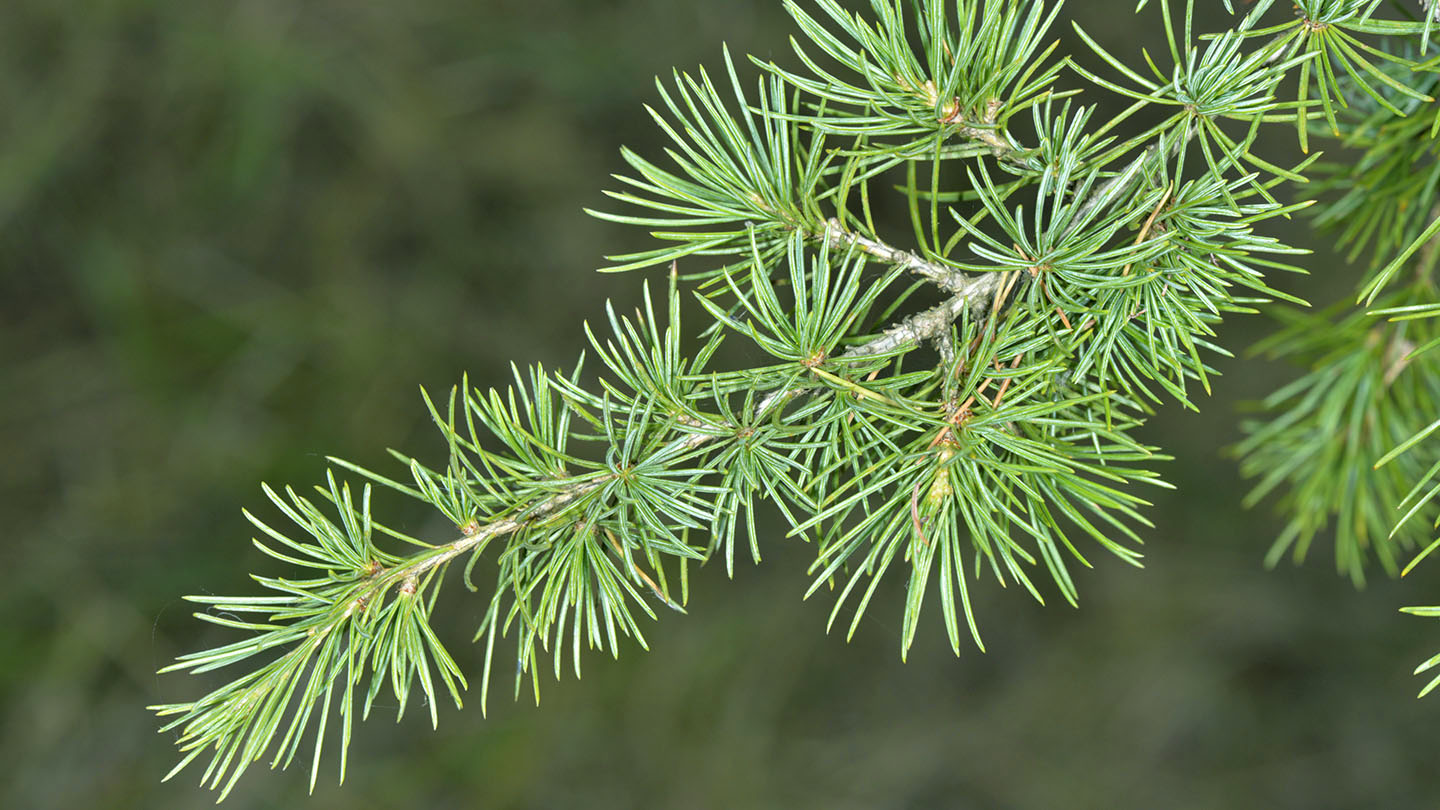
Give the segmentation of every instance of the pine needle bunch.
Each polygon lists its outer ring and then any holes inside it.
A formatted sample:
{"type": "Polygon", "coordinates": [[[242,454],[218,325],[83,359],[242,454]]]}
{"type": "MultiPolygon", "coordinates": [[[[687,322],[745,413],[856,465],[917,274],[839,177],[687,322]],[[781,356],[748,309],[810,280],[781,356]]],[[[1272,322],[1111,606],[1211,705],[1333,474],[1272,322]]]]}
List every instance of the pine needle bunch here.
{"type": "MultiPolygon", "coordinates": [[[[1324,116],[1296,122],[1302,149],[1324,140],[1358,158],[1350,161],[1317,161],[1313,166],[1314,223],[1354,260],[1367,256],[1355,304],[1344,300],[1320,312],[1276,311],[1286,327],[1256,349],[1306,368],[1306,374],[1277,390],[1260,405],[1264,417],[1243,424],[1249,437],[1235,448],[1244,456],[1241,469],[1260,479],[1247,499],[1251,504],[1275,488],[1285,488],[1279,504],[1288,521],[1266,561],[1273,566],[1287,550],[1303,561],[1314,538],[1333,523],[1337,569],[1361,586],[1372,557],[1390,577],[1408,573],[1440,543],[1430,539],[1440,524],[1440,447],[1432,436],[1440,425],[1440,356],[1430,350],[1440,345],[1440,308],[1434,276],[1440,221],[1439,113],[1433,100],[1440,81],[1431,33],[1438,16],[1435,3],[1421,0],[1419,20],[1392,22],[1373,19],[1375,2],[1299,3],[1303,13],[1328,21],[1288,35],[1290,49],[1315,52],[1315,68],[1300,73],[1300,98],[1308,92],[1313,71],[1324,116]],[[1369,45],[1355,35],[1400,33],[1419,22],[1421,38],[1387,36],[1369,45]]],[[[1419,615],[1440,615],[1435,607],[1408,607],[1402,611],[1419,615]]],[[[1440,665],[1439,655],[1419,665],[1417,674],[1440,665]]],[[[1440,685],[1438,677],[1423,687],[1422,696],[1440,685]]]]}
{"type": "Polygon", "coordinates": [[[1248,437],[1235,448],[1244,455],[1241,471],[1260,479],[1245,501],[1251,505],[1283,483],[1289,486],[1280,504],[1288,522],[1266,560],[1272,566],[1288,551],[1302,561],[1315,537],[1334,520],[1337,569],[1362,586],[1367,565],[1377,561],[1388,575],[1397,576],[1406,561],[1403,556],[1425,540],[1423,520],[1398,521],[1397,509],[1431,463],[1421,451],[1407,453],[1377,470],[1374,465],[1424,426],[1423,420],[1440,398],[1440,354],[1413,355],[1416,346],[1434,339],[1437,322],[1424,320],[1384,322],[1344,302],[1325,313],[1283,313],[1289,325],[1257,348],[1306,366],[1307,373],[1272,393],[1261,405],[1272,420],[1245,423],[1248,437]],[[1353,310],[1344,318],[1335,317],[1343,310],[1353,310]]]}
{"type": "MultiPolygon", "coordinates": [[[[617,655],[663,608],[685,611],[691,565],[751,556],[774,544],[756,513],[771,508],[817,553],[807,594],[831,591],[852,635],[887,577],[904,585],[902,658],[930,601],[957,655],[964,635],[984,649],[970,593],[989,580],[1077,603],[1077,574],[1098,552],[1140,565],[1146,486],[1166,486],[1154,468],[1168,456],[1132,435],[1167,400],[1192,408],[1209,385],[1222,317],[1293,299],[1271,285],[1307,252],[1265,234],[1266,224],[1311,204],[1281,202],[1278,192],[1318,166],[1313,155],[1285,167],[1254,153],[1263,126],[1333,127],[1369,102],[1376,133],[1430,99],[1417,44],[1429,36],[1429,20],[1378,20],[1378,1],[1328,0],[1231,8],[1230,30],[1196,36],[1192,1],[1158,3],[1171,63],[1134,68],[1079,29],[1088,66],[1056,53],[1062,3],[1042,0],[875,0],[860,14],[833,0],[785,1],[798,31],[788,65],[723,54],[720,71],[674,72],[649,112],[671,143],[663,158],[626,151],[612,209],[592,214],[651,232],[656,246],[610,259],[609,271],[668,270],[663,290],[630,315],[605,308],[605,328],[587,330],[591,350],[569,370],[518,369],[507,389],[458,388],[424,402],[449,451],[438,466],[396,452],[404,472],[384,473],[332,458],[335,469],[364,482],[359,497],[332,472],[314,495],[264,490],[292,527],[276,528],[247,513],[263,537],[255,543],[288,574],[256,577],[265,595],[192,598],[209,609],[196,616],[244,633],[232,644],[184,656],[169,669],[203,673],[233,665],[236,676],[197,701],[153,707],[179,735],[180,769],[201,760],[203,782],[226,796],[252,762],[288,766],[313,728],[312,786],[334,721],[342,780],[353,726],[385,691],[404,713],[417,684],[434,724],[442,691],[458,705],[469,682],[430,625],[443,583],[457,577],[489,602],[474,638],[485,650],[479,681],[482,712],[497,668],[538,695],[541,670],[579,673],[587,649],[617,655]],[[371,516],[374,488],[427,503],[456,527],[449,538],[415,538],[371,516]],[[682,302],[698,298],[703,323],[681,324],[682,302]],[[1094,114],[1106,96],[1127,106],[1108,122],[1094,114]],[[1300,94],[1285,98],[1283,82],[1298,74],[1300,94]]],[[[1277,338],[1276,348],[1339,367],[1271,399],[1280,416],[1247,461],[1358,419],[1364,438],[1306,472],[1334,478],[1394,447],[1419,446],[1407,408],[1422,410],[1440,394],[1409,351],[1430,325],[1361,316],[1362,346],[1277,338]]],[[[1411,458],[1392,464],[1383,490],[1352,497],[1355,548],[1379,541],[1389,515],[1377,505],[1423,473],[1411,458]]],[[[1434,301],[1415,292],[1385,314],[1407,320],[1434,301]]],[[[1298,507],[1330,490],[1295,480],[1298,507]]],[[[1319,527],[1298,523],[1302,548],[1319,527]]]]}
{"type": "Polygon", "coordinates": [[[1356,160],[1320,160],[1311,166],[1313,221],[1322,233],[1333,233],[1350,260],[1371,257],[1359,284],[1359,306],[1343,301],[1321,311],[1275,310],[1285,327],[1255,349],[1305,368],[1307,372],[1260,403],[1261,418],[1244,423],[1248,438],[1235,448],[1243,457],[1242,470],[1260,479],[1246,501],[1252,504],[1278,488],[1287,523],[1266,560],[1272,566],[1288,551],[1303,561],[1315,537],[1333,527],[1337,570],[1361,586],[1372,558],[1391,577],[1408,570],[1406,555],[1425,542],[1436,510],[1417,485],[1435,476],[1436,449],[1420,441],[1440,402],[1436,358],[1424,351],[1435,344],[1433,268],[1434,249],[1420,250],[1436,236],[1436,131],[1440,118],[1433,109],[1437,61],[1425,58],[1430,38],[1387,37],[1368,44],[1362,35],[1397,34],[1408,24],[1374,19],[1377,2],[1298,3],[1316,23],[1282,35],[1288,51],[1316,54],[1299,75],[1299,99],[1316,92],[1322,113],[1296,123],[1302,150],[1323,142],[1356,160]]]}

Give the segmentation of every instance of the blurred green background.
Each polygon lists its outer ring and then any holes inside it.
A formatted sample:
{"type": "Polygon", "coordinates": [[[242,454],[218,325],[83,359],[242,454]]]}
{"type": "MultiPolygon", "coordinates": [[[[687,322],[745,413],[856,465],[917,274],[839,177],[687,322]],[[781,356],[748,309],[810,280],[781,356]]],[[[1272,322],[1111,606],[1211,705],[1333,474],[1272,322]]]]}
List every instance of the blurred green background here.
{"type": "MultiPolygon", "coordinates": [[[[643,109],[655,74],[718,59],[720,46],[783,59],[790,29],[777,0],[452,0],[183,2],[179,0],[8,0],[0,10],[0,523],[6,534],[0,624],[0,808],[193,808],[213,801],[190,772],[161,786],[175,753],[144,705],[198,697],[202,682],[154,670],[217,636],[191,617],[179,595],[248,589],[247,572],[268,569],[238,511],[263,503],[257,484],[319,482],[327,453],[382,466],[387,445],[439,457],[416,387],[445,390],[467,372],[481,385],[506,383],[509,362],[571,363],[604,298],[635,301],[640,278],[592,274],[604,254],[638,244],[638,235],[584,216],[581,206],[602,206],[622,142],[654,156],[660,142],[643,109]]],[[[1037,607],[1025,595],[982,586],[977,607],[991,652],[950,655],[939,624],[927,623],[907,665],[898,660],[898,589],[885,590],[853,643],[825,633],[826,599],[801,602],[809,550],[775,541],[763,566],[701,572],[686,616],[665,615],[650,635],[652,652],[587,660],[585,680],[548,684],[541,707],[494,699],[489,717],[446,709],[437,733],[418,711],[396,726],[383,714],[358,728],[348,783],[336,787],[333,758],[306,799],[306,772],[250,771],[228,808],[475,807],[498,808],[1423,808],[1440,801],[1440,701],[1416,702],[1410,668],[1440,644],[1440,632],[1394,609],[1435,600],[1437,567],[1357,593],[1335,575],[1325,548],[1304,568],[1260,568],[1276,522],[1237,506],[1243,484],[1217,450],[1237,437],[1234,402],[1264,393],[1282,371],[1236,359],[1200,415],[1166,411],[1148,430],[1179,457],[1166,471],[1180,491],[1157,502],[1144,572],[1107,560],[1081,577],[1082,610],[1037,607]]],[[[1090,0],[1071,9],[1103,42],[1130,56],[1159,29],[1157,16],[1130,17],[1131,1],[1090,0]]],[[[452,587],[437,612],[462,668],[474,673],[480,652],[466,643],[483,603],[452,587]]],[[[1298,291],[1327,302],[1348,288],[1354,272],[1321,253],[1298,291]]],[[[424,533],[430,517],[388,498],[376,506],[424,533]]],[[[1241,347],[1267,328],[1257,318],[1232,325],[1229,345],[1241,347]]]]}

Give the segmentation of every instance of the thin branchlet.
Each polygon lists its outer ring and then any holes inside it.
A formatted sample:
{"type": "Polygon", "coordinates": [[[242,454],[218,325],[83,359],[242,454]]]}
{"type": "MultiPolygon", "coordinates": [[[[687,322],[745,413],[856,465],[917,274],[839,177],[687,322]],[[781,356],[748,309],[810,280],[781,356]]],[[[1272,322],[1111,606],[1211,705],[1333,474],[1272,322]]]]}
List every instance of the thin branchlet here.
{"type": "Polygon", "coordinates": [[[916,345],[948,335],[952,327],[966,310],[985,309],[996,294],[1004,274],[992,273],[968,279],[966,284],[949,287],[955,294],[942,304],[912,316],[884,330],[882,336],[847,349],[845,355],[855,357],[889,354],[908,346],[916,345]]]}
{"type": "Polygon", "coordinates": [[[976,279],[960,271],[935,262],[928,261],[913,253],[895,248],[878,240],[845,230],[836,218],[826,219],[823,237],[833,246],[841,248],[853,247],[870,256],[926,279],[941,288],[960,296],[970,296],[976,279]]]}

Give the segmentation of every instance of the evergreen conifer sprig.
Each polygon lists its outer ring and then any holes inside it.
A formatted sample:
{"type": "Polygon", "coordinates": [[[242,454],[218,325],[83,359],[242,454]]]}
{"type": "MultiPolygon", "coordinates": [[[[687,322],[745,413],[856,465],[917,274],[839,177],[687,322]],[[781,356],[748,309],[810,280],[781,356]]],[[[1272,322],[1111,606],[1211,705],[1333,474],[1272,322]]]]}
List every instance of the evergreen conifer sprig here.
{"type": "MultiPolygon", "coordinates": [[[[439,467],[396,452],[409,474],[397,478],[333,458],[334,466],[367,481],[358,502],[332,472],[314,497],[264,490],[298,534],[249,517],[265,538],[255,544],[290,573],[255,577],[267,596],[198,597],[202,619],[246,633],[238,642],[182,657],[171,669],[202,673],[236,664],[238,675],[198,700],[153,707],[179,735],[180,769],[203,758],[202,781],[226,796],[253,761],[288,766],[313,727],[312,786],[335,710],[342,780],[352,726],[387,688],[402,715],[417,682],[433,724],[442,688],[459,706],[467,681],[430,622],[449,569],[490,600],[478,628],[482,712],[497,667],[538,693],[541,669],[579,671],[584,649],[618,652],[662,606],[684,612],[690,567],[773,546],[756,513],[767,503],[816,554],[809,591],[832,590],[853,634],[886,576],[904,583],[902,658],[931,599],[957,655],[967,634],[983,650],[971,589],[990,579],[1078,602],[1075,570],[1099,550],[1139,566],[1144,485],[1166,486],[1152,468],[1168,457],[1132,434],[1166,398],[1196,408],[1193,382],[1208,392],[1222,316],[1294,299],[1271,285],[1307,252],[1263,234],[1264,226],[1315,201],[1279,202],[1280,189],[1321,173],[1320,220],[1347,224],[1346,238],[1424,257],[1412,278],[1379,263],[1368,274],[1371,304],[1317,334],[1304,314],[1270,348],[1317,367],[1275,395],[1242,450],[1262,478],[1257,494],[1289,484],[1283,504],[1297,514],[1276,548],[1303,550],[1335,512],[1340,566],[1357,579],[1372,554],[1391,573],[1417,540],[1395,507],[1429,517],[1435,430],[1417,419],[1440,403],[1433,362],[1432,227],[1412,212],[1399,227],[1366,208],[1365,177],[1394,186],[1418,181],[1390,156],[1398,147],[1433,157],[1433,129],[1413,125],[1435,82],[1421,54],[1430,20],[1379,19],[1379,0],[1320,0],[1232,9],[1232,29],[1196,37],[1192,4],[1158,3],[1173,66],[1135,69],[1080,30],[1094,66],[1054,57],[1061,4],[1032,0],[872,0],[868,16],[829,0],[786,1],[797,28],[794,66],[751,60],[762,75],[749,93],[727,49],[722,77],[676,72],[650,113],[671,142],[662,161],[625,150],[618,210],[592,214],[652,231],[658,246],[613,258],[612,271],[668,266],[668,287],[629,317],[606,307],[607,330],[586,329],[599,378],[528,368],[504,391],[462,386],[426,405],[449,450],[439,467]],[[1305,156],[1289,169],[1257,154],[1259,132],[1273,124],[1369,150],[1359,176],[1305,156]],[[451,537],[422,541],[370,517],[375,486],[426,503],[456,527],[451,537]],[[1096,121],[1096,100],[1110,94],[1127,106],[1109,122],[1096,121]],[[696,296],[704,324],[682,329],[682,298],[696,296]],[[736,366],[722,348],[738,341],[755,366],[736,366]],[[1298,77],[1298,95],[1282,101],[1287,78],[1298,77]]],[[[1406,192],[1387,186],[1376,201],[1402,211],[1406,192]]]]}
{"type": "MultiPolygon", "coordinates": [[[[1440,544],[1430,541],[1401,568],[1405,555],[1440,527],[1440,445],[1433,440],[1440,403],[1440,359],[1430,350],[1440,345],[1434,266],[1440,233],[1440,164],[1435,160],[1440,117],[1432,95],[1440,84],[1440,58],[1425,59],[1437,10],[1431,0],[1420,0],[1420,38],[1392,36],[1413,32],[1414,21],[1398,23],[1372,18],[1379,2],[1297,3],[1318,22],[1305,28],[1306,45],[1319,54],[1324,127],[1299,122],[1302,148],[1310,137],[1332,140],[1359,159],[1314,163],[1315,223],[1322,232],[1336,232],[1338,248],[1348,248],[1349,258],[1370,257],[1358,282],[1360,309],[1341,302],[1320,312],[1277,311],[1286,328],[1256,348],[1306,367],[1308,373],[1273,393],[1260,407],[1268,419],[1245,423],[1250,436],[1236,448],[1246,455],[1241,468],[1261,478],[1247,500],[1253,502],[1278,485],[1289,488],[1280,501],[1288,522],[1267,558],[1272,565],[1289,549],[1302,561],[1313,538],[1335,519],[1336,568],[1360,585],[1372,555],[1388,575],[1406,574],[1440,544]],[[1392,34],[1370,46],[1355,40],[1354,34],[1392,34]]],[[[1440,615],[1433,607],[1403,608],[1418,615],[1440,615]]],[[[1439,656],[1417,667],[1417,675],[1440,664],[1439,656]]],[[[1438,678],[1421,690],[1423,696],[1440,684],[1438,678]]]]}
{"type": "Polygon", "coordinates": [[[1406,454],[1358,479],[1350,473],[1373,465],[1418,432],[1440,396],[1440,354],[1412,355],[1417,344],[1433,339],[1436,321],[1379,322],[1363,310],[1352,310],[1343,319],[1336,316],[1350,307],[1344,302],[1322,314],[1279,312],[1290,324],[1257,348],[1305,365],[1310,372],[1274,392],[1262,405],[1275,419],[1247,424],[1248,437],[1236,447],[1244,456],[1241,471],[1260,479],[1246,500],[1253,504],[1285,481],[1290,485],[1281,505],[1289,520],[1266,560],[1273,565],[1288,549],[1303,560],[1314,537],[1335,518],[1336,567],[1360,586],[1371,554],[1391,577],[1397,575],[1405,562],[1401,555],[1423,541],[1424,528],[1416,521],[1397,520],[1405,495],[1425,474],[1424,453],[1406,454]]]}

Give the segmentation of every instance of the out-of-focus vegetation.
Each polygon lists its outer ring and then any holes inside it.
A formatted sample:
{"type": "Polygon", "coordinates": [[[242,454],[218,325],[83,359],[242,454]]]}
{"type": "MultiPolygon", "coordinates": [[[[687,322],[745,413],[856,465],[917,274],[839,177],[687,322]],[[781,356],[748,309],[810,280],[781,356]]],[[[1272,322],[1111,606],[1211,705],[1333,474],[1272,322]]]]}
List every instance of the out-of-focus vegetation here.
{"type": "MultiPolygon", "coordinates": [[[[259,481],[307,485],[320,479],[326,452],[380,465],[386,445],[439,453],[415,386],[444,390],[468,370],[479,384],[505,383],[510,361],[571,362],[603,297],[634,300],[640,280],[588,272],[631,236],[579,212],[599,201],[622,142],[654,155],[659,141],[640,105],[652,98],[651,75],[717,57],[720,43],[783,59],[789,24],[773,0],[481,0],[179,2],[175,0],[10,1],[0,7],[0,520],[6,535],[0,615],[0,807],[192,808],[210,800],[189,775],[160,786],[175,753],[143,706],[197,695],[200,683],[154,671],[207,636],[179,595],[246,589],[245,570],[264,567],[238,509],[260,503],[259,481]]],[[[1423,807],[1440,795],[1432,705],[1414,703],[1406,663],[1434,646],[1425,626],[1393,615],[1427,584],[1379,582],[1360,594],[1320,566],[1265,574],[1258,564],[1275,525],[1240,509],[1237,474],[1215,451],[1236,437],[1231,402],[1267,389],[1263,368],[1233,360],[1201,415],[1170,413],[1151,424],[1178,457],[1168,476],[1181,490],[1157,505],[1145,573],[1109,563],[1089,575],[1081,610],[1040,609],[1013,598],[982,606],[991,653],[953,659],[935,627],[901,665],[896,626],[868,619],[853,645],[823,634],[826,602],[801,603],[806,556],[777,538],[762,568],[701,572],[687,616],[666,615],[651,637],[653,651],[587,665],[585,681],[552,685],[541,708],[495,700],[490,718],[444,710],[437,734],[416,713],[397,727],[382,712],[358,729],[348,784],[336,788],[330,769],[307,800],[303,772],[252,771],[228,807],[1165,807],[1423,807]]],[[[1140,35],[1125,3],[1071,3],[1088,26],[1130,53],[1140,35]]],[[[481,607],[453,588],[444,611],[462,669],[479,655],[465,645],[481,607]]],[[[1354,272],[1321,254],[1314,283],[1339,293],[1354,272]]]]}

